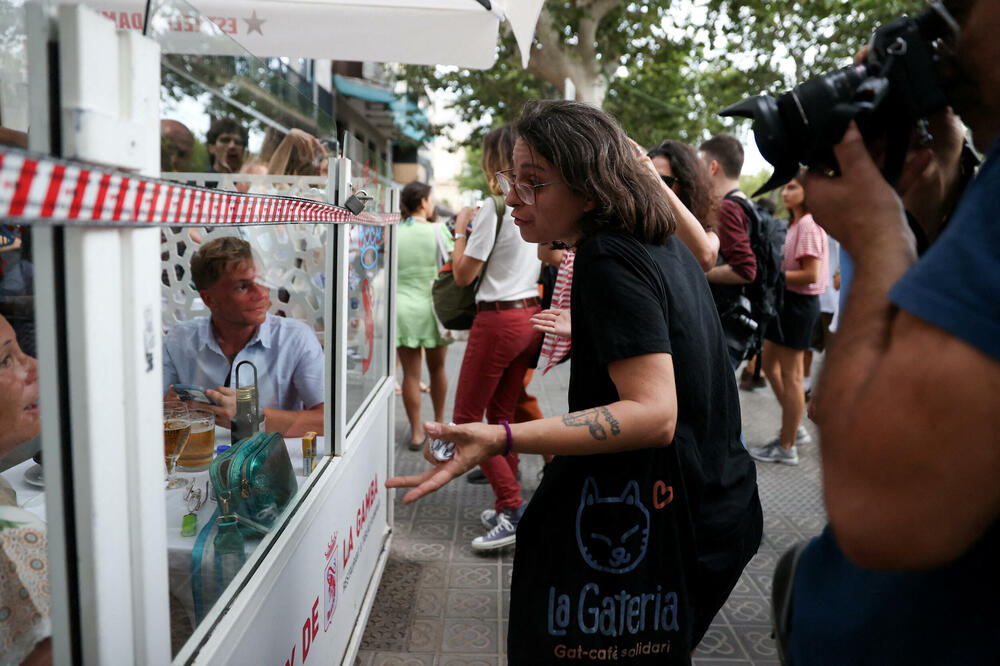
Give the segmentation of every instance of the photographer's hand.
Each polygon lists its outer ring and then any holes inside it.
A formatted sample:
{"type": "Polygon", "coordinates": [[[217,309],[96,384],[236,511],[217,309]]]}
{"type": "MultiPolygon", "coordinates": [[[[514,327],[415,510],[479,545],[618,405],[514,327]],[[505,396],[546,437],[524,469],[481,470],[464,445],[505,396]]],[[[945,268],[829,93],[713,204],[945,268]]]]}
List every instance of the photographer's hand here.
{"type": "Polygon", "coordinates": [[[808,174],[806,188],[806,199],[816,221],[842,244],[844,248],[855,261],[861,261],[865,255],[873,252],[883,256],[887,253],[900,252],[912,244],[912,235],[908,229],[902,204],[898,196],[884,179],[868,152],[858,128],[852,120],[841,142],[833,148],[842,174],[836,178],[812,169],[808,174]]]}

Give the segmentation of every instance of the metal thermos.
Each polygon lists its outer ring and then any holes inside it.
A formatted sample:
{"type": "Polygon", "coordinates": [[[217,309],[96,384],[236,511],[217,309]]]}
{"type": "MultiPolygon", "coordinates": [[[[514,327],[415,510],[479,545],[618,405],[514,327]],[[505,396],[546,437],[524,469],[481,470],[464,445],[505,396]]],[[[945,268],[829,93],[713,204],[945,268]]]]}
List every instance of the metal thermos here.
{"type": "Polygon", "coordinates": [[[234,444],[240,440],[251,437],[259,432],[261,428],[262,418],[259,407],[257,370],[253,363],[245,360],[238,364],[234,372],[234,382],[236,386],[237,410],[231,425],[231,437],[234,444]],[[239,370],[244,365],[248,365],[252,368],[254,381],[251,386],[239,387],[239,370]]]}

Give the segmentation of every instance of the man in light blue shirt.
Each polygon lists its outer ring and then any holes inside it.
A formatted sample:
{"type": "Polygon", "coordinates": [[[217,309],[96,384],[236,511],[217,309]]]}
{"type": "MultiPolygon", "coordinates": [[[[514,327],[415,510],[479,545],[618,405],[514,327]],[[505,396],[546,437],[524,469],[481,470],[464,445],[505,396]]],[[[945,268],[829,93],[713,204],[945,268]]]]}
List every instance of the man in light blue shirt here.
{"type": "Polygon", "coordinates": [[[173,384],[192,384],[206,387],[206,393],[218,406],[205,406],[216,413],[217,423],[228,424],[235,414],[235,387],[253,384],[253,371],[247,366],[241,367],[238,379],[232,371],[241,361],[250,360],[257,369],[258,394],[268,431],[295,437],[309,430],[322,432],[324,396],[324,354],[313,330],[303,322],[267,314],[271,303],[268,290],[256,282],[257,274],[249,243],[236,237],[224,237],[206,242],[193,256],[191,262],[191,277],[212,316],[179,323],[166,336],[163,353],[163,390],[166,395],[173,384]]]}

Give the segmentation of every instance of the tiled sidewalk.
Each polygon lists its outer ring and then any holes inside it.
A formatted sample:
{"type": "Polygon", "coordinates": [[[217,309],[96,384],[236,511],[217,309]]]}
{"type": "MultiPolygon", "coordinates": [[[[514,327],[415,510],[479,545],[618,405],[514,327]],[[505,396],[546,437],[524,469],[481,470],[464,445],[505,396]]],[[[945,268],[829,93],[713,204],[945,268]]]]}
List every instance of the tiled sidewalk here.
{"type": "MultiPolygon", "coordinates": [[[[406,507],[401,502],[402,493],[396,493],[394,535],[392,549],[356,663],[367,665],[506,665],[505,638],[513,548],[486,556],[471,550],[470,541],[484,532],[478,514],[494,502],[490,487],[456,480],[440,491],[406,507]]],[[[769,627],[769,600],[773,568],[780,553],[796,541],[818,534],[824,523],[816,443],[799,447],[800,466],[758,464],[758,480],[764,511],[764,538],[759,549],[698,649],[694,663],[698,666],[779,663],[769,627]]],[[[750,393],[740,391],[745,437],[752,446],[774,438],[780,414],[774,395],[766,388],[750,393]]],[[[537,396],[545,416],[565,413],[569,366],[563,363],[543,377],[535,376],[529,391],[537,396]]],[[[396,409],[396,474],[410,474],[426,468],[420,453],[407,451],[408,426],[400,399],[396,409]]],[[[522,486],[527,497],[536,489],[541,468],[540,456],[522,456],[522,486]]],[[[449,377],[457,378],[464,344],[454,344],[448,355],[449,377]]],[[[423,395],[423,417],[431,417],[430,396],[423,395]]],[[[454,391],[451,384],[446,415],[450,417],[454,391]]],[[[804,419],[807,429],[816,437],[814,424],[804,419]]]]}

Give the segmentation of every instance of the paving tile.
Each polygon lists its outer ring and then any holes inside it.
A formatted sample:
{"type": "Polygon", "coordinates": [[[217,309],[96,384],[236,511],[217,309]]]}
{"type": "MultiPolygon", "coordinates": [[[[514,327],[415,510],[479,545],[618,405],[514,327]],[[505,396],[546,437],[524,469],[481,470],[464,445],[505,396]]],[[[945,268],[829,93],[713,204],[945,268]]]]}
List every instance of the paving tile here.
{"type": "Polygon", "coordinates": [[[732,628],[727,626],[716,623],[708,630],[697,648],[695,657],[706,657],[714,659],[748,659],[747,655],[741,646],[732,628]]]}
{"type": "Polygon", "coordinates": [[[434,661],[434,654],[428,654],[418,655],[404,652],[398,653],[379,652],[375,654],[372,661],[370,662],[372,666],[432,666],[434,661]]]}
{"type": "Polygon", "coordinates": [[[375,656],[375,652],[370,650],[365,650],[361,649],[357,654],[354,662],[354,666],[370,666],[375,656]]]}
{"type": "Polygon", "coordinates": [[[441,521],[445,520],[452,521],[455,519],[458,512],[458,507],[450,503],[426,503],[418,502],[409,506],[414,506],[414,516],[416,520],[437,520],[441,521]]]}
{"type": "Polygon", "coordinates": [[[448,588],[470,588],[496,590],[499,571],[497,564],[478,565],[474,564],[455,564],[450,567],[448,588]]]}
{"type": "Polygon", "coordinates": [[[478,619],[444,619],[444,634],[441,648],[443,653],[483,653],[494,654],[498,653],[498,639],[499,629],[497,621],[486,621],[478,619]]]}
{"type": "Polygon", "coordinates": [[[730,597],[723,606],[723,610],[727,619],[732,626],[739,624],[756,623],[767,624],[771,623],[770,606],[768,601],[761,596],[755,597],[730,597]]]}
{"type": "Polygon", "coordinates": [[[471,539],[465,539],[460,536],[456,540],[452,547],[451,561],[454,563],[481,564],[501,562],[502,558],[501,552],[496,550],[490,551],[481,551],[473,549],[471,543],[471,539]]]}
{"type": "Polygon", "coordinates": [[[418,518],[413,521],[408,537],[412,539],[422,541],[433,541],[446,540],[450,542],[454,538],[455,530],[455,521],[423,520],[418,518]]]}
{"type": "Polygon", "coordinates": [[[410,634],[406,650],[410,653],[437,653],[441,647],[441,621],[438,619],[418,619],[413,621],[410,627],[410,634]]]}
{"type": "Polygon", "coordinates": [[[805,536],[796,531],[775,531],[765,532],[764,538],[780,555],[795,545],[803,541],[807,540],[805,536]]]}
{"type": "Polygon", "coordinates": [[[412,561],[436,561],[447,562],[451,548],[451,541],[422,541],[401,539],[398,543],[393,543],[393,549],[401,558],[412,561]]]}
{"type": "Polygon", "coordinates": [[[447,584],[448,574],[448,568],[446,564],[436,562],[432,563],[422,563],[420,574],[417,580],[417,588],[431,588],[438,589],[445,588],[447,584]]]}
{"type": "Polygon", "coordinates": [[[463,590],[453,590],[448,592],[445,607],[445,618],[473,618],[496,619],[498,615],[498,595],[497,591],[463,590]]]}
{"type": "Polygon", "coordinates": [[[499,666],[499,656],[493,655],[441,655],[436,662],[437,666],[499,666]]]}
{"type": "Polygon", "coordinates": [[[771,637],[771,626],[767,624],[738,624],[733,623],[733,630],[739,641],[750,657],[755,663],[759,660],[778,660],[777,648],[774,641],[771,637]]]}
{"type": "Polygon", "coordinates": [[[415,601],[413,609],[413,616],[417,618],[441,618],[445,605],[446,591],[442,589],[419,589],[414,592],[410,591],[409,593],[414,594],[415,601]]]}
{"type": "Polygon", "coordinates": [[[750,579],[763,597],[770,599],[772,591],[773,576],[773,572],[763,573],[745,572],[744,575],[750,579]]]}

